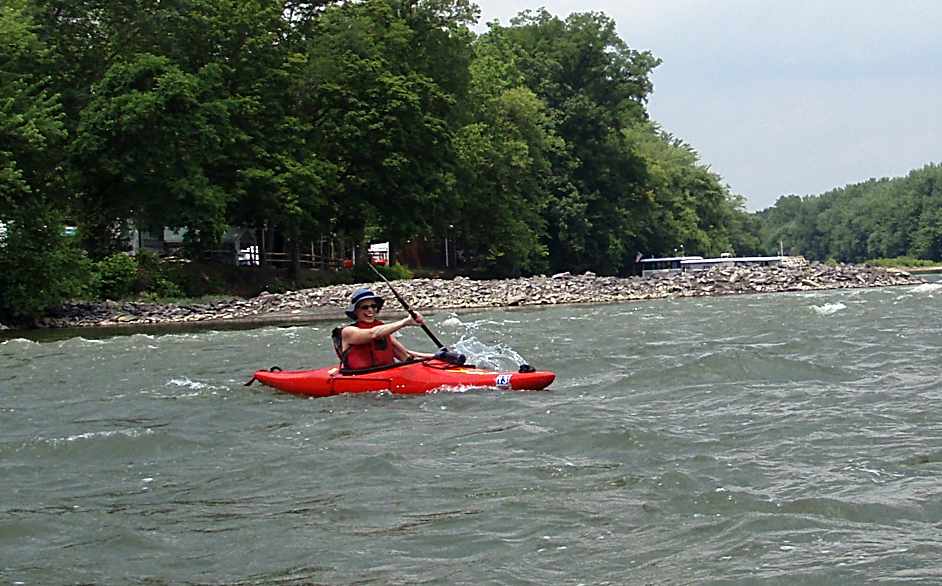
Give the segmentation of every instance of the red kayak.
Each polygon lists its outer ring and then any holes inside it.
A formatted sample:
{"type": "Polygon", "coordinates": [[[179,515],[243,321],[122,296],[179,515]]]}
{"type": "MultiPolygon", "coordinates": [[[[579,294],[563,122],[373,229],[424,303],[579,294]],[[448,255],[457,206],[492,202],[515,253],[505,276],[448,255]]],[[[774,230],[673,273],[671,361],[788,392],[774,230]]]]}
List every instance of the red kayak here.
{"type": "Polygon", "coordinates": [[[456,365],[435,359],[410,362],[350,373],[346,372],[335,366],[312,370],[258,370],[252,379],[279,390],[295,394],[320,397],[346,393],[355,393],[387,391],[397,394],[420,394],[443,388],[492,388],[514,390],[542,390],[555,380],[555,373],[522,368],[520,372],[496,371],[461,365],[456,365]]]}

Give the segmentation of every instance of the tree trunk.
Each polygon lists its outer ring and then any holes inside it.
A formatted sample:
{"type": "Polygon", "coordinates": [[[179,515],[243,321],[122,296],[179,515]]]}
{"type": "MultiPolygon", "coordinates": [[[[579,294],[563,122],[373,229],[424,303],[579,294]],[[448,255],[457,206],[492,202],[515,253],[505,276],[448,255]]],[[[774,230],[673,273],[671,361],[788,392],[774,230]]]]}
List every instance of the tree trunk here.
{"type": "Polygon", "coordinates": [[[267,266],[267,253],[268,251],[266,238],[267,228],[267,222],[261,226],[260,231],[260,238],[258,239],[259,247],[258,254],[259,252],[259,266],[267,266]]]}
{"type": "Polygon", "coordinates": [[[291,270],[291,277],[296,283],[300,278],[301,271],[300,260],[300,244],[298,235],[294,235],[291,239],[290,246],[291,270]]]}

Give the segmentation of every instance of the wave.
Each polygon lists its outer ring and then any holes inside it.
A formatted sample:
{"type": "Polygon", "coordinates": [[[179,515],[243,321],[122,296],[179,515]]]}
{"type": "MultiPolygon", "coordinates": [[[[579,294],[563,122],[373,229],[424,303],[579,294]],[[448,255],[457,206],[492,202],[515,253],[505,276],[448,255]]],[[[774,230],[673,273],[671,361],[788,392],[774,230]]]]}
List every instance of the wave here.
{"type": "Polygon", "coordinates": [[[24,338],[13,338],[6,340],[0,341],[0,346],[8,345],[26,345],[24,346],[33,345],[37,345],[40,343],[35,341],[24,338]]]}
{"type": "Polygon", "coordinates": [[[165,386],[172,386],[170,385],[196,390],[210,388],[208,384],[190,380],[188,377],[184,377],[179,379],[175,378],[168,381],[165,386]]]}
{"type": "Polygon", "coordinates": [[[819,306],[815,305],[811,307],[815,312],[822,316],[827,316],[832,315],[840,311],[847,309],[847,306],[843,303],[837,302],[839,303],[827,303],[823,305],[819,306]]]}
{"type": "Polygon", "coordinates": [[[153,430],[149,428],[143,429],[125,429],[101,431],[89,432],[75,434],[63,437],[47,438],[36,438],[39,442],[48,444],[53,446],[64,443],[69,443],[87,440],[106,439],[118,436],[130,438],[135,438],[154,434],[153,430]]]}
{"type": "Polygon", "coordinates": [[[909,292],[916,294],[927,294],[932,295],[936,293],[942,292],[942,284],[938,283],[925,283],[911,288],[909,292]]]}
{"type": "MultiPolygon", "coordinates": [[[[164,386],[172,386],[193,391],[216,391],[223,390],[227,388],[226,386],[221,386],[193,380],[185,376],[178,378],[172,378],[166,382],[164,386]]],[[[194,396],[199,395],[199,392],[195,392],[183,396],[194,396]]]]}

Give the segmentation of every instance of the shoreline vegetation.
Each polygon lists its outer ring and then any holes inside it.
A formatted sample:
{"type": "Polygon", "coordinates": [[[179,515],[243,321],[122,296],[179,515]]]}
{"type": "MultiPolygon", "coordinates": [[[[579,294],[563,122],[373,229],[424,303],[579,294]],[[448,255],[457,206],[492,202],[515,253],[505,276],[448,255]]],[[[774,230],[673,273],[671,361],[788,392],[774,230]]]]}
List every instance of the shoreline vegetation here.
{"type": "MultiPolygon", "coordinates": [[[[673,298],[915,285],[925,283],[923,279],[904,270],[864,265],[805,263],[797,266],[763,267],[718,267],[707,271],[645,278],[600,276],[590,272],[579,275],[561,273],[551,276],[487,280],[474,280],[461,276],[450,280],[422,278],[395,282],[397,290],[420,312],[463,311],[475,309],[531,307],[571,304],[595,304],[673,298]]],[[[344,321],[343,312],[351,291],[360,286],[369,286],[385,297],[392,297],[383,283],[378,282],[346,284],[291,291],[279,294],[264,292],[253,298],[214,301],[209,303],[167,304],[128,301],[82,302],[66,303],[54,309],[36,323],[39,328],[101,328],[204,324],[209,325],[261,324],[325,320],[344,321]]],[[[395,302],[392,298],[386,313],[398,312],[395,302]]]]}
{"type": "MultiPolygon", "coordinates": [[[[707,257],[789,254],[820,261],[906,266],[942,261],[941,164],[930,162],[904,177],[873,179],[812,196],[782,195],[771,208],[754,213],[684,138],[671,134],[647,109],[660,57],[619,37],[615,20],[601,12],[571,13],[563,19],[543,9],[522,11],[507,27],[492,23],[479,35],[475,4],[456,0],[437,2],[193,2],[186,11],[155,9],[147,3],[29,0],[5,0],[0,17],[6,41],[0,49],[0,305],[0,322],[60,327],[272,319],[271,315],[331,315],[350,289],[322,289],[255,298],[260,289],[237,286],[266,272],[278,276],[264,283],[270,293],[337,283],[310,278],[315,270],[347,281],[370,281],[374,276],[336,270],[368,255],[372,244],[387,243],[386,260],[450,274],[459,266],[481,278],[572,273],[582,277],[456,283],[412,282],[424,309],[528,305],[514,297],[532,291],[538,304],[584,303],[737,292],[744,279],[663,289],[637,281],[588,280],[587,274],[620,274],[641,254],[657,257],[690,250],[707,257]],[[221,292],[252,299],[210,303],[197,296],[221,292]],[[216,288],[213,273],[253,267],[216,288]],[[465,299],[462,291],[484,289],[465,299]]],[[[806,287],[799,281],[777,284],[778,291],[806,287]]]]}

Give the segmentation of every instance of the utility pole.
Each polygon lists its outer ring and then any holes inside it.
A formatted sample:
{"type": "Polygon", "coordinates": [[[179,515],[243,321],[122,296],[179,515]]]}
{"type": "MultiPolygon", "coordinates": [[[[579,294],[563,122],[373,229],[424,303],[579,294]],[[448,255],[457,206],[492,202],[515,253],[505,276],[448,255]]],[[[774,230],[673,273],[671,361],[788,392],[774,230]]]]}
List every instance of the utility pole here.
{"type": "Polygon", "coordinates": [[[444,241],[444,251],[445,267],[446,269],[450,267],[449,258],[449,249],[448,244],[451,230],[454,228],[453,224],[449,224],[445,234],[444,241]]]}

